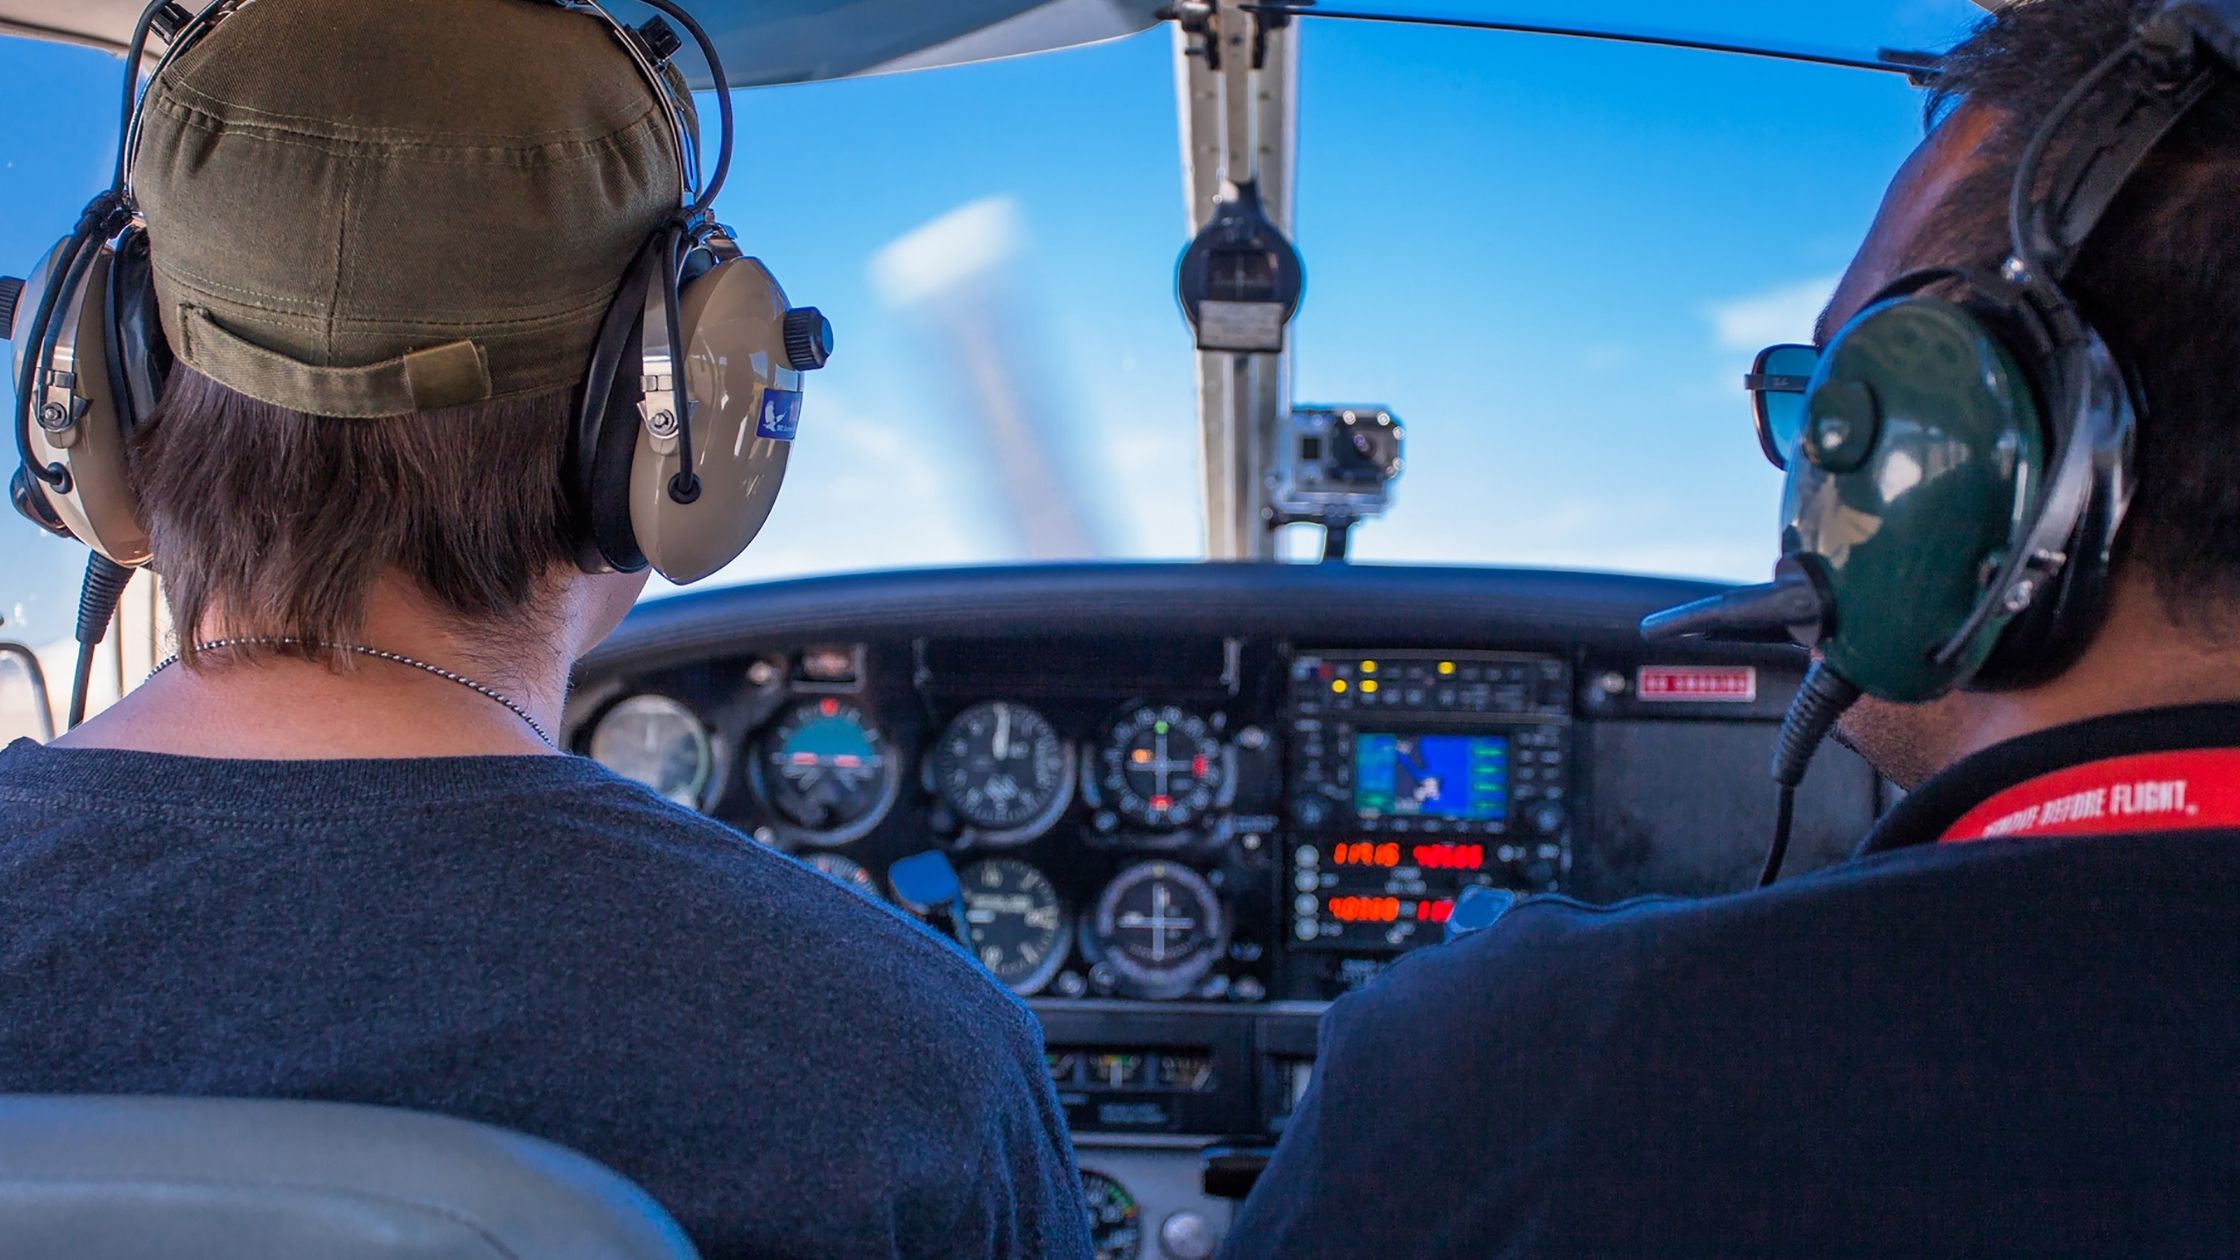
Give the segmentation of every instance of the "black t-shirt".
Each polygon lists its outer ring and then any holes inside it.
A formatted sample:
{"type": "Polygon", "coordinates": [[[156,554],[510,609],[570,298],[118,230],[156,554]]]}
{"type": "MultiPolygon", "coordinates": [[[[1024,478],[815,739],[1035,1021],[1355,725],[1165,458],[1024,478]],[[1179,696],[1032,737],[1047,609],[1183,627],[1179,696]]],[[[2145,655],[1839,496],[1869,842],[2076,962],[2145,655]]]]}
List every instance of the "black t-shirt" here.
{"type": "Polygon", "coordinates": [[[1998,791],[2062,767],[2131,752],[2240,745],[2240,708],[2206,707],[2122,715],[2019,740],[1972,757],[1912,795],[1885,819],[1852,863],[1766,890],[1695,901],[1652,899],[1602,909],[1542,896],[1526,900],[1482,932],[1411,955],[1324,1016],[1315,1082],[1230,1235],[1229,1260],[1334,1256],[2240,1256],[2240,831],[1932,843],[1963,813],[1998,791]]]}
{"type": "Polygon", "coordinates": [[[0,752],[0,1093],[93,1092],[292,1097],[397,1105],[482,1120],[561,1142],[646,1186],[710,1257],[1084,1256],[1089,1248],[1078,1180],[1032,1016],[970,961],[902,916],[577,757],[268,762],[46,749],[23,740],[0,752]]]}

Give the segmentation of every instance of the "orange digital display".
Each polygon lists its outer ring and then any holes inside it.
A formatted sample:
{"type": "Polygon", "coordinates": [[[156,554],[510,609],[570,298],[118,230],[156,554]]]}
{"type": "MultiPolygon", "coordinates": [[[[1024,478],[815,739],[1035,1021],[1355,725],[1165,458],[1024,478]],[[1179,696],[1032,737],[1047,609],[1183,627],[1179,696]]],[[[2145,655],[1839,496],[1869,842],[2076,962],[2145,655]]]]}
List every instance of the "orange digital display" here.
{"type": "Polygon", "coordinates": [[[1422,924],[1436,924],[1448,922],[1455,902],[1450,898],[1405,901],[1395,896],[1343,895],[1330,898],[1326,908],[1331,917],[1342,923],[1393,923],[1407,920],[1422,924]]]}
{"type": "Polygon", "coordinates": [[[1485,845],[1477,843],[1436,843],[1415,845],[1413,854],[1415,866],[1428,870],[1475,870],[1483,868],[1485,861],[1485,845]]]}
{"type": "Polygon", "coordinates": [[[1401,906],[1399,898],[1384,896],[1347,895],[1330,898],[1327,908],[1334,919],[1349,923],[1388,923],[1397,921],[1401,906]]]}
{"type": "Polygon", "coordinates": [[[1398,867],[1400,860],[1400,846],[1393,842],[1340,842],[1334,846],[1332,857],[1333,864],[1343,866],[1368,866],[1386,868],[1398,867]]]}
{"type": "MultiPolygon", "coordinates": [[[[1439,842],[1413,845],[1404,852],[1409,865],[1428,870],[1479,870],[1485,866],[1485,845],[1478,843],[1439,842]]],[[[1392,869],[1403,865],[1404,849],[1396,842],[1355,841],[1338,843],[1331,847],[1332,865],[1392,869]]]]}

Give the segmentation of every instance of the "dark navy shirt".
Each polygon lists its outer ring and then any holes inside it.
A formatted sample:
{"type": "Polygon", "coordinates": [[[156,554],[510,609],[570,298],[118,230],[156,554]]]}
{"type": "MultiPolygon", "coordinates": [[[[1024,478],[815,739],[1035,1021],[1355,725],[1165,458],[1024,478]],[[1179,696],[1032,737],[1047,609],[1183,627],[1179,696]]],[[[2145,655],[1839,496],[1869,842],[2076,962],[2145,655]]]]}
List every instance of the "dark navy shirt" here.
{"type": "Polygon", "coordinates": [[[2240,745],[2240,708],[2206,707],[2123,715],[2025,738],[1973,756],[1918,790],[1882,821],[1854,862],[1766,890],[1697,901],[1650,900],[1603,908],[1533,897],[1478,934],[1409,956],[1325,1014],[1313,1087],[1231,1232],[1227,1257],[1767,1256],[2240,1256],[2240,833],[2226,831],[1932,844],[1964,812],[2000,790],[2062,767],[2129,752],[2240,745]]]}
{"type": "Polygon", "coordinates": [[[1032,1016],[970,961],[897,914],[583,759],[564,756],[273,762],[46,749],[23,740],[0,752],[0,1092],[113,1092],[310,1098],[406,1106],[490,1122],[567,1144],[635,1179],[672,1211],[708,1257],[1084,1257],[1089,1249],[1079,1184],[1032,1016]]]}

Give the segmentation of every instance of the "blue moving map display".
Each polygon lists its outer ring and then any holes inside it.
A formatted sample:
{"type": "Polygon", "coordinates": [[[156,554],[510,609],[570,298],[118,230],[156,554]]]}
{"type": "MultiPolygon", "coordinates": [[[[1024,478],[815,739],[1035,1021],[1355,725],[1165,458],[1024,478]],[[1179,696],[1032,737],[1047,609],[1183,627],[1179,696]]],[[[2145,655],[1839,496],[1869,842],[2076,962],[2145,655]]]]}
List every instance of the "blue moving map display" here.
{"type": "Polygon", "coordinates": [[[1506,817],[1508,803],[1508,737],[1361,732],[1354,739],[1354,811],[1361,818],[1418,817],[1489,823],[1506,817]]]}

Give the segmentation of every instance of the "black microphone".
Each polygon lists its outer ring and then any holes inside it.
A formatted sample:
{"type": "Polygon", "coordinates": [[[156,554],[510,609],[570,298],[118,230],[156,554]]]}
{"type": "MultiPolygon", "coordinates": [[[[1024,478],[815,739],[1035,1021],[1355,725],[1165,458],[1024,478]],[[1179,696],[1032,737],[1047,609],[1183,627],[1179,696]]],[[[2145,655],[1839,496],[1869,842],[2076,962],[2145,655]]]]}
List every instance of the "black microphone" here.
{"type": "MultiPolygon", "coordinates": [[[[1831,633],[1832,605],[1813,568],[1792,555],[1778,562],[1773,582],[1733,590],[1647,616],[1640,625],[1644,638],[1652,643],[1695,637],[1729,642],[1818,644],[1831,633]]],[[[1813,662],[1783,719],[1771,768],[1777,794],[1774,832],[1757,885],[1763,889],[1777,879],[1785,859],[1794,823],[1795,795],[1811,759],[1841,715],[1862,696],[1860,689],[1819,660],[1813,662]]]]}
{"type": "Polygon", "coordinates": [[[1644,638],[1652,643],[1687,638],[1746,643],[1815,643],[1827,633],[1829,602],[1807,565],[1787,556],[1778,564],[1773,582],[1739,588],[1646,616],[1639,627],[1644,638]]]}

